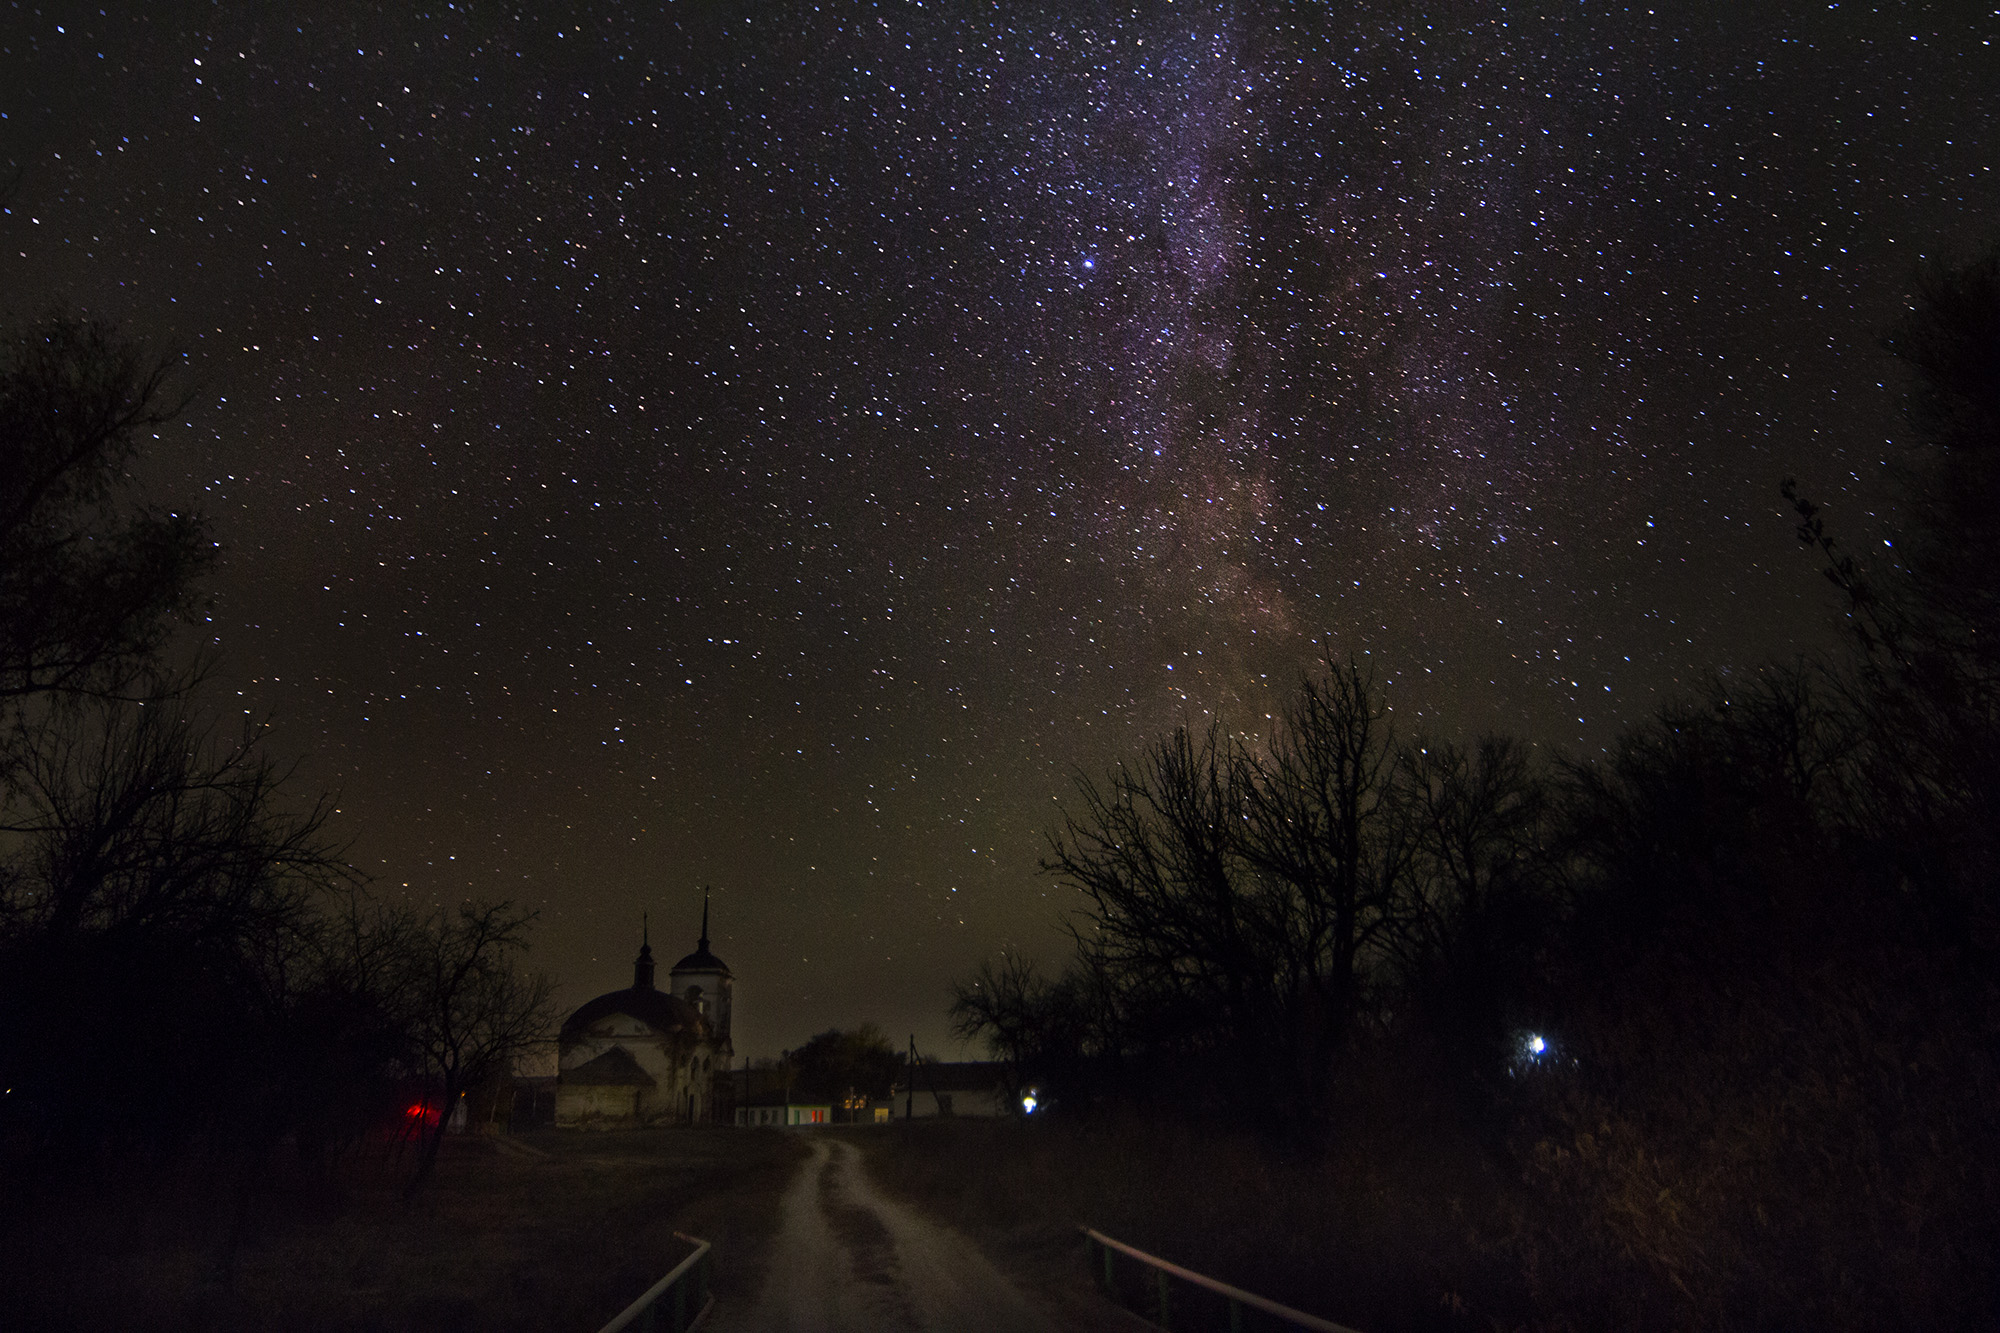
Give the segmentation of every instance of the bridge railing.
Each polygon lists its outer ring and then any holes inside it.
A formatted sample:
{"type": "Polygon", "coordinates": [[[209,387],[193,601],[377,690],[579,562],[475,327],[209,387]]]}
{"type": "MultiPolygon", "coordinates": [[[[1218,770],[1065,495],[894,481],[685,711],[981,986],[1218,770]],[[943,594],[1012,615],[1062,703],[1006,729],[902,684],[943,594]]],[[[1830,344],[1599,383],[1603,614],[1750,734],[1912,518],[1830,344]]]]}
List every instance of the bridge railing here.
{"type": "Polygon", "coordinates": [[[1230,1333],[1240,1333],[1247,1327],[1291,1326],[1321,1333],[1356,1333],[1351,1329],[1189,1270],[1088,1228],[1078,1228],[1084,1236],[1094,1278],[1111,1300],[1166,1330],[1199,1328],[1225,1315],[1230,1333]],[[1150,1278],[1120,1281],[1119,1256],[1143,1266],[1150,1278]]]}
{"type": "Polygon", "coordinates": [[[676,1232],[676,1237],[695,1246],[695,1250],[603,1328],[598,1333],[690,1333],[704,1321],[714,1303],[711,1291],[712,1255],[710,1242],[676,1232]]]}

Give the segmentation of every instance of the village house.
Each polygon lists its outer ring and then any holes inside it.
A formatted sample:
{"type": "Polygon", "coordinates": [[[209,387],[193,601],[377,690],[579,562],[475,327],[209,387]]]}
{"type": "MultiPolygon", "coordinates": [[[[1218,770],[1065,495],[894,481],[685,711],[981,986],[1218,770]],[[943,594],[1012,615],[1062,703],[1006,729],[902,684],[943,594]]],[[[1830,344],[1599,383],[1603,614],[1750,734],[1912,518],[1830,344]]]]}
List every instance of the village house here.
{"type": "Polygon", "coordinates": [[[922,1062],[914,1067],[914,1093],[909,1086],[912,1076],[908,1069],[886,1100],[850,1099],[838,1105],[795,1097],[782,1067],[739,1068],[733,1074],[736,1125],[747,1127],[789,1127],[836,1123],[881,1123],[908,1118],[964,1117],[981,1118],[1033,1113],[1037,1094],[1032,1087],[1013,1093],[1005,1063],[992,1061],[922,1062]]]}
{"type": "Polygon", "coordinates": [[[734,1123],[740,1127],[795,1127],[834,1123],[836,1117],[831,1103],[795,1095],[790,1072],[777,1062],[763,1061],[753,1068],[747,1059],[745,1065],[732,1071],[731,1077],[734,1123]]]}
{"type": "Polygon", "coordinates": [[[1036,1098],[1032,1089],[1024,1089],[1019,1097],[1012,1093],[1006,1065],[1000,1061],[919,1062],[913,1071],[914,1097],[905,1095],[904,1105],[897,1107],[898,1119],[905,1113],[916,1118],[943,1117],[993,1117],[1033,1112],[1036,1098]]]}

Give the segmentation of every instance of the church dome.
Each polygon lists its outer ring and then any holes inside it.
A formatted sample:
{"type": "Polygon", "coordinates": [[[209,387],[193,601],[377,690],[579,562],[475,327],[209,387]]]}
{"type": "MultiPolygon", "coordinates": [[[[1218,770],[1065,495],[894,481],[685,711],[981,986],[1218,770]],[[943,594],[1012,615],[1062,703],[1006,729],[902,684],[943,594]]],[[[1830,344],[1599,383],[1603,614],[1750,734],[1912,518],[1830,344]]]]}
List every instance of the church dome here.
{"type": "Polygon", "coordinates": [[[616,1014],[623,1014],[640,1020],[661,1033],[683,1032],[691,1036],[705,1035],[707,1027],[706,1020],[686,1001],[670,993],[647,987],[634,987],[601,995],[589,1001],[572,1013],[564,1022],[561,1033],[565,1037],[580,1032],[601,1019],[616,1014]]]}
{"type": "Polygon", "coordinates": [[[563,1023],[560,1036],[567,1040],[605,1017],[622,1014],[638,1019],[662,1034],[681,1032],[696,1038],[708,1035],[708,1022],[692,1004],[670,992],[656,990],[654,983],[654,965],[649,943],[643,943],[634,965],[634,984],[629,988],[600,995],[573,1012],[563,1023]]]}
{"type": "Polygon", "coordinates": [[[687,971],[709,971],[729,973],[729,967],[710,951],[705,938],[700,942],[697,950],[685,956],[672,967],[671,973],[687,971]]]}

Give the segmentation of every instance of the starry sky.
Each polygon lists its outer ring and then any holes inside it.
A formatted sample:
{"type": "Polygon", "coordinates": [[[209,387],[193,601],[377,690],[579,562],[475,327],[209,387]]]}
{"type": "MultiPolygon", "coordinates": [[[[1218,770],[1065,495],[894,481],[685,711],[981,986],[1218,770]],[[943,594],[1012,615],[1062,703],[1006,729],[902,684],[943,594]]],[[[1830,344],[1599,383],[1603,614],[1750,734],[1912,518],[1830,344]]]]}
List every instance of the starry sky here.
{"type": "Polygon", "coordinates": [[[16,323],[56,306],[113,320],[150,346],[182,352],[199,404],[145,464],[153,493],[211,514],[224,549],[201,634],[219,649],[218,706],[269,719],[305,790],[339,792],[337,831],[382,892],[430,904],[477,892],[541,909],[537,954],[571,1004],[627,983],[642,910],[666,961],[693,945],[702,884],[714,885],[714,948],[738,974],[737,1053],[769,1055],[825,1027],[872,1020],[946,1054],[946,985],[1002,947],[1057,962],[1065,895],[1036,865],[1070,785],[1182,722],[1255,730],[1323,653],[1373,663],[1404,732],[1505,730],[1588,755],[1707,671],[1743,671],[1828,644],[1829,600],[1776,489],[1795,474],[1858,548],[1889,530],[1883,474],[1907,446],[1879,338],[1922,255],[1967,257],[2000,235],[2000,17],[1990,2],[1546,4],[643,3],[4,5],[0,23],[0,315],[16,323]]]}

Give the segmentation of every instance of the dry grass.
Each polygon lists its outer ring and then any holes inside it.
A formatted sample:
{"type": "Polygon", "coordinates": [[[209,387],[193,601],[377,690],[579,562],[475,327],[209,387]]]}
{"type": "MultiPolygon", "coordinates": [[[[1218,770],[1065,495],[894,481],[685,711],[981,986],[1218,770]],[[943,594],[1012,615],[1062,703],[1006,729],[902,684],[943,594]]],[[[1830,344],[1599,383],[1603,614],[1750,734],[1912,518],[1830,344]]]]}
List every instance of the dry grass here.
{"type": "Polygon", "coordinates": [[[968,1232],[1005,1266],[1045,1290],[1086,1285],[1080,1223],[1191,1268],[1370,1333],[1514,1326],[1520,1323],[1523,1292],[1496,1242],[1505,1225],[1493,1170],[1475,1156],[1401,1130],[1306,1161],[1272,1152],[1245,1136],[1132,1120],[1114,1123],[946,1120],[905,1123],[855,1136],[867,1148],[870,1173],[885,1187],[968,1232]]]}
{"type": "Polygon", "coordinates": [[[337,1185],[272,1179],[260,1190],[231,1283],[217,1277],[231,1212],[223,1191],[194,1172],[156,1180],[143,1188],[73,1188],[8,1221],[0,1270],[12,1329],[380,1331],[593,1329],[641,1293],[688,1252],[674,1231],[703,1236],[715,1243],[717,1296],[748,1300],[760,1283],[776,1227],[778,1199],[804,1151],[796,1140],[777,1133],[723,1128],[587,1135],[547,1133],[523,1141],[451,1140],[433,1184],[406,1207],[385,1164],[351,1168],[337,1185]]]}

